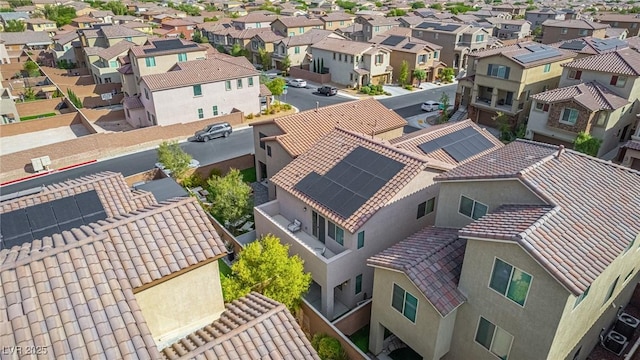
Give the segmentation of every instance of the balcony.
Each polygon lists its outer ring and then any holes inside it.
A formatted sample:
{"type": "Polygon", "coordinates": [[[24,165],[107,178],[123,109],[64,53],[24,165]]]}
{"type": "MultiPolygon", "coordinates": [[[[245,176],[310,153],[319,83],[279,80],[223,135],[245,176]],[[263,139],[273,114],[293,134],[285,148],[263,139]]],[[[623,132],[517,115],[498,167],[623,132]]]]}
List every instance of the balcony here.
{"type": "Polygon", "coordinates": [[[97,61],[91,64],[92,69],[92,73],[100,76],[113,74],[117,73],[117,68],[107,67],[103,67],[101,63],[97,61]]]}
{"type": "Polygon", "coordinates": [[[489,109],[494,111],[498,111],[512,115],[516,114],[525,107],[515,103],[513,97],[513,92],[481,86],[477,86],[479,87],[473,91],[472,104],[478,107],[489,109]]]}

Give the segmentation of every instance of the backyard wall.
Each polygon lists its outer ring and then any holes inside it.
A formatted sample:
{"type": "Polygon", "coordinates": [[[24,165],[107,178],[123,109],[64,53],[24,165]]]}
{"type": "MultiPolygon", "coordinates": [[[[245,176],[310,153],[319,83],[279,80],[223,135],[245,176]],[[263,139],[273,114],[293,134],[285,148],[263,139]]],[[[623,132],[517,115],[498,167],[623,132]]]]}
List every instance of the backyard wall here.
{"type": "Polygon", "coordinates": [[[195,172],[205,179],[209,177],[213,169],[218,169],[224,176],[230,169],[234,168],[240,170],[248,169],[254,167],[255,163],[254,164],[255,159],[253,154],[249,154],[220,162],[213,164],[204,165],[196,169],[195,172]]]}
{"type": "Polygon", "coordinates": [[[289,76],[292,78],[299,78],[308,80],[313,82],[322,84],[326,84],[331,82],[331,74],[329,73],[325,74],[315,73],[311,71],[303,69],[299,67],[291,67],[289,71],[289,76]]]}
{"type": "MultiPolygon", "coordinates": [[[[1,136],[6,137],[24,134],[39,131],[61,127],[67,127],[76,124],[81,124],[80,118],[78,117],[76,113],[69,113],[40,119],[36,119],[14,123],[0,125],[1,136]]],[[[20,112],[21,117],[24,116],[20,112]]]]}
{"type": "Polygon", "coordinates": [[[348,336],[350,336],[356,332],[370,323],[371,315],[371,298],[367,303],[349,312],[333,323],[333,325],[343,333],[348,336]]]}
{"type": "Polygon", "coordinates": [[[56,107],[64,100],[61,98],[51,98],[53,99],[48,99],[25,102],[16,101],[16,108],[21,117],[44,114],[48,113],[57,112],[56,107]]]}

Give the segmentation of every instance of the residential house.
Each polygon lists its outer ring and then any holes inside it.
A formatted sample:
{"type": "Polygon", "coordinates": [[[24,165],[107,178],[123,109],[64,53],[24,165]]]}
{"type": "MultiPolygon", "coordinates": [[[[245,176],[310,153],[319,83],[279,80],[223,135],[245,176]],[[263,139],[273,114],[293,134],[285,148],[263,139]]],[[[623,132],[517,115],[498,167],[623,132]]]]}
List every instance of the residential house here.
{"type": "Polygon", "coordinates": [[[251,43],[251,39],[258,34],[265,33],[274,33],[270,28],[252,28],[241,30],[236,29],[228,24],[222,24],[206,32],[209,39],[213,38],[212,44],[217,47],[220,46],[227,50],[232,49],[234,45],[238,45],[242,48],[250,52],[251,43]]]}
{"type": "Polygon", "coordinates": [[[456,96],[456,104],[467,107],[470,118],[479,123],[491,126],[497,126],[494,118],[499,112],[507,116],[510,124],[514,126],[523,122],[529,111],[532,95],[557,87],[563,70],[561,65],[572,60],[577,54],[532,42],[524,42],[509,46],[472,53],[469,58],[468,76],[459,80],[456,96]]]}
{"type": "Polygon", "coordinates": [[[45,50],[51,48],[52,42],[48,33],[41,31],[39,32],[29,31],[23,32],[0,32],[0,42],[3,43],[9,57],[19,57],[24,50],[45,50]]]}
{"type": "Polygon", "coordinates": [[[98,20],[102,23],[109,24],[115,24],[113,19],[115,15],[114,15],[112,11],[108,10],[92,10],[89,14],[89,16],[98,20]]]}
{"type": "Polygon", "coordinates": [[[319,359],[290,313],[280,304],[259,294],[253,293],[224,306],[217,260],[224,256],[227,251],[207,215],[194,198],[176,198],[159,204],[151,193],[129,189],[122,175],[107,172],[88,176],[45,187],[41,193],[0,203],[3,218],[18,220],[11,228],[2,227],[4,245],[0,251],[3,307],[4,329],[1,340],[4,346],[20,349],[29,346],[46,349],[47,355],[56,358],[92,358],[104,356],[111,358],[175,359],[177,355],[194,357],[224,346],[226,355],[239,357],[252,351],[263,356],[271,356],[319,359]],[[258,340],[247,335],[260,332],[266,327],[281,329],[264,333],[258,340]],[[193,340],[196,330],[201,340],[194,346],[193,340]],[[212,330],[225,326],[224,336],[212,330]],[[295,350],[286,344],[297,343],[295,350]]]}
{"type": "Polygon", "coordinates": [[[591,37],[585,37],[579,39],[567,40],[550,45],[564,50],[571,51],[576,53],[576,59],[597,54],[600,54],[629,48],[629,41],[612,38],[602,39],[591,37]]]}
{"type": "MultiPolygon", "coordinates": [[[[433,9],[417,9],[412,14],[423,19],[438,21],[448,21],[452,19],[454,15],[448,12],[443,12],[433,9]]],[[[407,16],[399,18],[402,19],[407,20],[407,16]]],[[[379,15],[384,16],[384,13],[379,15]]]]}
{"type": "Polygon", "coordinates": [[[412,36],[428,42],[443,46],[440,55],[440,60],[455,70],[456,74],[467,68],[467,58],[470,53],[488,48],[491,31],[486,28],[463,24],[453,23],[425,21],[412,28],[412,36]]]}
{"type": "Polygon", "coordinates": [[[505,12],[510,14],[515,17],[524,17],[527,9],[527,5],[517,5],[509,3],[502,3],[498,4],[493,4],[490,9],[493,11],[505,12]]]}
{"type": "Polygon", "coordinates": [[[249,47],[252,60],[253,64],[262,64],[261,52],[263,52],[270,55],[274,53],[274,44],[280,42],[283,38],[283,37],[267,28],[265,30],[255,35],[250,41],[250,47],[249,47]]]}
{"type": "Polygon", "coordinates": [[[516,141],[434,178],[440,188],[435,203],[435,227],[425,228],[370,259],[369,263],[375,270],[369,348],[374,354],[385,353],[399,346],[408,346],[425,359],[540,359],[587,359],[591,350],[606,337],[620,310],[627,304],[639,280],[638,270],[640,235],[637,209],[640,205],[640,176],[622,167],[569,150],[560,150],[555,146],[522,140],[516,141]],[[602,212],[611,215],[605,222],[598,216],[602,212]],[[570,227],[581,230],[566,232],[570,227]]]}
{"type": "Polygon", "coordinates": [[[635,170],[640,170],[640,126],[636,126],[636,131],[629,141],[621,147],[621,153],[619,158],[622,158],[621,164],[635,170]]]}
{"type": "Polygon", "coordinates": [[[405,28],[410,28],[415,26],[425,21],[423,17],[417,16],[404,16],[396,18],[400,27],[405,28]]]}
{"type": "Polygon", "coordinates": [[[289,16],[293,17],[300,16],[306,16],[307,12],[303,10],[299,9],[296,9],[296,5],[293,5],[295,4],[288,2],[284,2],[286,3],[281,3],[277,5],[277,7],[280,11],[280,15],[285,16],[289,16]]]}
{"type": "Polygon", "coordinates": [[[259,72],[243,57],[236,58],[225,54],[214,54],[207,59],[179,62],[167,72],[141,76],[139,84],[140,92],[138,96],[142,108],[130,108],[125,105],[125,114],[127,121],[135,127],[142,127],[154,125],[165,125],[195,121],[240,111],[246,114],[260,113],[260,91],[259,72]]]}
{"type": "Polygon", "coordinates": [[[530,22],[533,29],[541,26],[544,21],[549,20],[554,20],[558,21],[565,20],[565,12],[554,8],[544,7],[540,9],[527,10],[525,16],[525,20],[530,22]]]}
{"type": "Polygon", "coordinates": [[[115,25],[123,25],[127,23],[134,22],[141,22],[137,17],[130,15],[116,15],[112,16],[112,23],[115,25]]]}
{"type": "Polygon", "coordinates": [[[541,40],[543,44],[549,44],[564,40],[576,39],[579,38],[589,36],[602,39],[605,38],[606,30],[610,26],[606,24],[596,23],[588,20],[584,20],[547,20],[542,23],[542,38],[541,40]]]}
{"type": "Polygon", "coordinates": [[[131,21],[120,25],[131,29],[142,32],[148,35],[153,35],[154,27],[153,23],[147,22],[131,21]]]}
{"type": "MultiPolygon", "coordinates": [[[[404,119],[374,99],[367,99],[352,102],[322,107],[315,110],[310,110],[269,120],[260,121],[251,123],[254,135],[255,161],[257,178],[261,181],[270,178],[281,170],[293,160],[304,153],[339,124],[344,129],[372,135],[378,138],[387,140],[402,136],[404,126],[408,123],[404,119]],[[363,121],[362,114],[367,114],[367,121],[363,121]]],[[[274,199],[276,194],[274,185],[269,181],[269,198],[274,199]]]]}
{"type": "Polygon", "coordinates": [[[159,28],[154,28],[153,33],[166,38],[178,38],[178,37],[190,40],[192,39],[193,34],[196,24],[195,22],[183,19],[169,19],[162,22],[159,28]]]}
{"type": "Polygon", "coordinates": [[[353,41],[365,42],[365,38],[363,29],[363,25],[355,23],[354,24],[346,27],[335,30],[336,33],[341,35],[353,41]]]}
{"type": "Polygon", "coordinates": [[[96,25],[95,28],[77,30],[81,46],[80,50],[80,54],[76,53],[76,58],[80,67],[91,67],[94,62],[99,61],[97,53],[103,49],[108,48],[122,41],[128,41],[140,45],[144,44],[147,40],[147,35],[143,33],[126,27],[122,25],[96,25]]]}
{"type": "Polygon", "coordinates": [[[276,20],[278,17],[277,15],[272,13],[264,12],[256,11],[258,12],[252,12],[245,16],[239,17],[231,20],[231,25],[237,29],[241,30],[253,28],[269,28],[272,22],[276,20]]]}
{"type": "Polygon", "coordinates": [[[3,30],[5,25],[6,27],[7,22],[13,20],[17,21],[24,22],[29,19],[30,19],[30,13],[22,11],[12,11],[10,12],[4,12],[0,13],[0,25],[2,25],[3,30]]]}
{"type": "Polygon", "coordinates": [[[289,58],[290,66],[299,66],[309,64],[310,60],[310,46],[326,38],[343,39],[345,38],[332,31],[317,29],[312,29],[304,34],[282,38],[274,43],[274,49],[271,55],[273,63],[273,67],[282,70],[284,66],[283,64],[284,60],[288,55],[289,58]]]}
{"type": "Polygon", "coordinates": [[[636,116],[640,111],[640,60],[636,50],[625,49],[586,57],[563,64],[563,70],[558,89],[544,92],[533,97],[536,103],[531,109],[529,117],[527,138],[571,147],[579,132],[583,131],[602,141],[597,155],[602,156],[628,140],[632,134],[632,128],[637,120],[636,116]]]}
{"type": "Polygon", "coordinates": [[[352,25],[354,22],[355,17],[354,15],[342,12],[333,12],[320,17],[319,18],[323,23],[323,29],[332,31],[352,25]]]}
{"type": "Polygon", "coordinates": [[[87,29],[92,28],[94,24],[97,24],[102,22],[98,19],[86,15],[84,16],[79,16],[73,19],[72,18],[71,25],[73,26],[80,29],[87,29]]]}
{"type": "Polygon", "coordinates": [[[628,30],[625,28],[606,28],[605,38],[616,38],[622,40],[626,39],[628,35],[628,30]]]}
{"type": "MultiPolygon", "coordinates": [[[[13,95],[11,93],[11,89],[0,86],[0,124],[4,124],[11,123],[20,122],[20,116],[17,110],[16,106],[16,102],[13,95]]],[[[10,64],[10,61],[6,55],[2,53],[2,45],[0,42],[0,64],[10,64]]]]}
{"type": "Polygon", "coordinates": [[[447,66],[440,61],[440,56],[441,46],[424,41],[420,39],[411,37],[411,29],[403,28],[397,28],[376,36],[368,42],[385,46],[391,50],[390,59],[390,65],[393,69],[393,79],[399,79],[401,69],[404,62],[406,61],[408,65],[409,77],[408,82],[415,85],[420,81],[414,78],[414,71],[419,69],[425,71],[427,77],[421,81],[434,82],[442,69],[447,66]]]}
{"type": "Polygon", "coordinates": [[[494,36],[501,40],[518,40],[526,38],[531,35],[531,22],[524,20],[506,20],[498,18],[488,18],[483,21],[490,24],[493,26],[493,36],[494,36]]]}
{"type": "Polygon", "coordinates": [[[365,85],[372,84],[386,84],[392,81],[392,69],[390,65],[390,58],[391,50],[387,47],[376,44],[364,43],[347,40],[327,38],[311,45],[311,55],[313,59],[318,59],[324,68],[328,70],[331,75],[332,82],[354,88],[358,88],[365,85]]]}
{"type": "Polygon", "coordinates": [[[310,18],[298,16],[299,17],[280,17],[271,23],[271,30],[281,36],[291,36],[300,35],[312,29],[323,29],[324,24],[319,18],[310,18]]]}
{"type": "Polygon", "coordinates": [[[359,24],[363,26],[364,41],[368,41],[379,34],[383,33],[395,27],[399,27],[400,23],[395,18],[391,18],[382,16],[358,16],[354,21],[359,24]]]}
{"type": "Polygon", "coordinates": [[[606,13],[604,14],[600,14],[596,17],[595,21],[601,23],[610,25],[613,28],[623,28],[628,30],[628,36],[640,36],[640,16],[637,14],[622,14],[606,13]]]}
{"type": "Polygon", "coordinates": [[[493,17],[496,17],[508,20],[512,20],[513,16],[510,12],[497,11],[486,9],[478,9],[480,10],[466,12],[466,14],[475,16],[482,19],[493,17]]]}
{"type": "Polygon", "coordinates": [[[24,21],[27,30],[36,31],[43,31],[49,33],[49,35],[53,35],[57,31],[57,27],[55,22],[53,21],[41,18],[31,18],[33,19],[28,19],[24,21]]]}
{"type": "MultiPolygon", "coordinates": [[[[131,48],[137,46],[135,43],[125,40],[119,42],[112,46],[98,50],[95,54],[95,60],[90,63],[91,65],[89,68],[90,72],[94,79],[96,84],[109,83],[122,83],[121,76],[118,70],[121,66],[120,62],[118,60],[119,57],[126,55],[131,48]]],[[[93,60],[93,56],[89,58],[93,60]]]]}

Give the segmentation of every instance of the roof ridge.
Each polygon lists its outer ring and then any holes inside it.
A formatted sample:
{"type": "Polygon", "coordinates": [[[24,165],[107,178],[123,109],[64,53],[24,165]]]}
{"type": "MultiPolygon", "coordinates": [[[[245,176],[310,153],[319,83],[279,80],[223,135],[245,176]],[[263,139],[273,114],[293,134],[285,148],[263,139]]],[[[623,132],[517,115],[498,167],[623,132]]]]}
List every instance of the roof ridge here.
{"type": "Polygon", "coordinates": [[[630,64],[622,55],[621,52],[627,49],[621,49],[617,51],[615,51],[613,52],[634,72],[636,76],[640,75],[640,72],[637,71],[635,67],[630,64]]]}
{"type": "Polygon", "coordinates": [[[587,158],[592,161],[596,161],[605,165],[632,173],[640,175],[640,170],[636,170],[619,164],[613,163],[612,161],[599,158],[571,149],[565,149],[565,151],[571,154],[587,158]]]}
{"type": "Polygon", "coordinates": [[[517,234],[516,235],[516,240],[518,243],[529,235],[534,231],[545,223],[549,219],[553,216],[560,211],[561,207],[557,205],[554,206],[550,205],[539,205],[539,207],[551,207],[551,210],[550,210],[544,214],[537,220],[532,224],[525,230],[517,234]]]}
{"type": "Polygon", "coordinates": [[[605,92],[616,95],[615,94],[609,90],[609,89],[602,85],[596,80],[594,80],[587,83],[592,85],[594,90],[591,90],[592,94],[595,91],[600,98],[612,109],[615,109],[614,105],[611,103],[605,95],[605,92]]]}
{"type": "MultiPolygon", "coordinates": [[[[454,243],[459,240],[460,237],[458,235],[454,236],[456,237],[442,243],[438,243],[434,250],[419,257],[415,260],[411,262],[406,263],[402,268],[409,270],[417,264],[421,262],[426,261],[441,252],[445,249],[450,246],[454,243]]],[[[432,229],[438,229],[437,227],[433,226],[432,229]]]]}
{"type": "Polygon", "coordinates": [[[126,214],[122,214],[99,221],[98,223],[103,231],[106,231],[147,217],[151,214],[162,212],[190,203],[196,202],[195,197],[187,197],[185,198],[174,198],[136,210],[126,214]]]}

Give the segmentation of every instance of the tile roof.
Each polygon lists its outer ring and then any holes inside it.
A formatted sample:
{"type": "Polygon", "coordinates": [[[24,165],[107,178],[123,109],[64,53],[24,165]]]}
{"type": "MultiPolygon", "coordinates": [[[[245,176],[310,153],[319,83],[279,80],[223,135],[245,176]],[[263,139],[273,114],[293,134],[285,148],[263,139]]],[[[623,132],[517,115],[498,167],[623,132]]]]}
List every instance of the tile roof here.
{"type": "Polygon", "coordinates": [[[39,193],[6,201],[0,202],[0,214],[27,207],[32,205],[44,203],[57,199],[74,195],[92,190],[95,190],[105,210],[107,216],[112,217],[125,214],[156,204],[155,199],[151,193],[143,192],[133,192],[127,184],[122,174],[109,171],[90,175],[47,186],[39,193]],[[144,193],[144,197],[139,195],[144,193]]]}
{"type": "Polygon", "coordinates": [[[508,207],[495,210],[498,214],[479,219],[480,224],[470,225],[465,231],[479,231],[490,239],[494,236],[512,238],[572,294],[579,295],[632,243],[640,231],[640,172],[617,165],[570,150],[564,150],[559,157],[557,147],[523,140],[518,140],[500,149],[438,176],[436,180],[461,180],[509,178],[517,179],[553,208],[536,220],[545,207],[514,210],[508,207]],[[515,225],[511,233],[505,228],[510,221],[515,225]],[[499,224],[487,225],[491,217],[499,224]],[[532,224],[523,231],[527,222],[532,224]]]}
{"type": "Polygon", "coordinates": [[[130,28],[122,25],[112,25],[110,26],[104,26],[100,27],[99,31],[107,38],[112,39],[110,38],[131,37],[137,37],[148,36],[144,33],[130,28]]]}
{"type": "Polygon", "coordinates": [[[81,23],[100,23],[100,20],[89,16],[80,16],[72,19],[72,22],[81,23]]]}
{"type": "Polygon", "coordinates": [[[0,41],[4,42],[7,45],[19,45],[42,44],[51,44],[52,42],[49,36],[49,33],[45,31],[26,31],[22,32],[0,32],[0,41]]]}
{"type": "Polygon", "coordinates": [[[55,22],[47,19],[39,18],[29,18],[31,19],[27,19],[23,22],[27,23],[32,24],[55,24],[55,22]]]}
{"type": "Polygon", "coordinates": [[[272,43],[277,42],[283,39],[284,37],[272,31],[265,31],[256,35],[256,37],[259,37],[263,42],[268,43],[272,43]]]}
{"type": "Polygon", "coordinates": [[[621,147],[625,148],[640,151],[640,141],[632,140],[630,140],[621,147]]]}
{"type": "Polygon", "coordinates": [[[428,168],[443,170],[451,168],[451,166],[435,160],[390,146],[389,144],[362,134],[348,131],[340,128],[336,128],[320,139],[307,151],[296,158],[270,179],[272,183],[307,203],[327,218],[353,234],[372,216],[380,209],[388,204],[394,197],[400,191],[423,171],[428,168]],[[295,185],[307,175],[313,171],[321,175],[324,174],[345,157],[354,149],[360,146],[399,162],[405,166],[399,171],[359,208],[346,218],[296,189],[295,185]]]}
{"type": "Polygon", "coordinates": [[[302,16],[289,17],[285,16],[281,16],[281,17],[274,21],[278,21],[285,25],[287,28],[294,27],[322,26],[324,24],[320,19],[316,18],[309,18],[302,16]]]}
{"type": "Polygon", "coordinates": [[[370,40],[369,41],[370,43],[379,44],[389,48],[393,51],[415,53],[419,53],[425,50],[428,51],[433,51],[442,49],[442,46],[431,43],[414,37],[408,36],[392,35],[385,32],[385,33],[377,35],[370,40]],[[392,36],[397,37],[401,37],[400,41],[391,46],[383,43],[383,42],[392,36]],[[414,44],[414,46],[409,48],[405,47],[408,44],[414,44]]]}
{"type": "Polygon", "coordinates": [[[559,210],[550,205],[537,205],[502,205],[490,213],[460,229],[459,234],[462,237],[488,238],[502,240],[509,240],[516,241],[525,236],[524,232],[532,227],[539,221],[543,221],[551,211],[559,210]]]}
{"type": "Polygon", "coordinates": [[[379,134],[403,127],[407,124],[406,120],[374,99],[367,99],[322,107],[316,110],[309,110],[269,120],[251,123],[252,127],[264,124],[276,124],[284,134],[273,137],[291,156],[295,157],[307,151],[317,141],[337,127],[367,134],[379,134]],[[367,114],[367,119],[363,118],[361,114],[367,114]]]}
{"type": "Polygon", "coordinates": [[[227,309],[218,320],[180,340],[162,351],[164,358],[168,360],[183,359],[284,359],[320,359],[294,318],[285,306],[260,294],[253,292],[246,296],[226,305],[227,309]]]}
{"type": "Polygon", "coordinates": [[[601,21],[621,22],[640,23],[640,17],[637,17],[636,14],[616,14],[608,13],[606,14],[601,14],[596,17],[596,20],[601,21]]]}
{"type": "Polygon", "coordinates": [[[606,24],[597,23],[589,20],[581,19],[561,20],[547,19],[540,25],[548,27],[580,29],[595,30],[602,29],[610,27],[610,25],[606,24]]]}
{"type": "Polygon", "coordinates": [[[124,107],[128,108],[126,109],[131,109],[144,108],[144,106],[141,101],[139,97],[140,96],[134,96],[130,97],[125,97],[123,100],[124,107]]]}
{"type": "Polygon", "coordinates": [[[559,101],[564,101],[572,99],[593,112],[600,110],[614,110],[627,105],[629,101],[617,95],[597,81],[590,81],[592,82],[582,83],[576,85],[559,88],[532,95],[533,99],[544,102],[551,103],[559,101]]]}
{"type": "Polygon", "coordinates": [[[526,47],[533,46],[547,48],[554,48],[549,45],[541,45],[537,42],[527,41],[505,46],[488,49],[471,53],[468,55],[477,58],[484,58],[494,56],[503,56],[518,64],[524,68],[529,68],[552,62],[557,62],[573,58],[577,55],[574,52],[558,49],[559,55],[545,58],[540,60],[523,63],[516,58],[518,56],[534,53],[526,47]]]}
{"type": "Polygon", "coordinates": [[[217,82],[227,80],[259,75],[259,73],[244,57],[238,58],[227,56],[223,54],[216,54],[215,56],[204,60],[194,60],[177,64],[174,70],[169,72],[142,76],[142,79],[151,91],[156,91],[182,87],[187,86],[217,82]]]}
{"type": "Polygon", "coordinates": [[[314,44],[328,37],[332,36],[337,37],[339,36],[332,31],[319,29],[312,29],[300,35],[286,37],[281,39],[280,42],[290,47],[291,46],[309,45],[314,44]]]}
{"type": "Polygon", "coordinates": [[[504,146],[502,142],[486,130],[481,128],[471,120],[468,119],[463,121],[443,124],[419,130],[391,140],[390,143],[397,147],[420,154],[424,154],[419,145],[443,136],[460,130],[466,128],[473,128],[479,132],[495,146],[466,159],[459,163],[445,151],[440,148],[425,155],[427,156],[449,164],[456,165],[468,162],[504,146]]]}
{"type": "Polygon", "coordinates": [[[598,54],[620,50],[629,47],[627,39],[623,40],[615,38],[610,38],[602,39],[589,36],[581,38],[561,41],[557,43],[549,44],[550,46],[559,47],[565,50],[572,51],[583,54],[598,54]]]}
{"type": "Polygon", "coordinates": [[[249,12],[251,13],[231,20],[232,23],[252,23],[271,22],[277,19],[278,15],[274,14],[268,15],[269,14],[249,12]]]}
{"type": "Polygon", "coordinates": [[[75,40],[78,39],[78,35],[76,31],[71,31],[69,32],[65,32],[56,34],[53,38],[54,41],[59,44],[63,45],[75,40]]]}
{"type": "Polygon", "coordinates": [[[98,51],[97,55],[105,60],[109,60],[127,52],[131,48],[138,45],[134,43],[126,40],[123,40],[107,48],[98,51]]]}
{"type": "Polygon", "coordinates": [[[320,17],[320,20],[325,22],[336,21],[350,21],[356,16],[347,13],[341,12],[332,12],[327,14],[320,17]]]}
{"type": "Polygon", "coordinates": [[[637,51],[630,49],[624,49],[616,51],[585,57],[563,64],[561,66],[577,69],[603,72],[615,74],[635,76],[640,76],[640,55],[637,51]]]}
{"type": "Polygon", "coordinates": [[[46,347],[53,358],[135,358],[156,359],[160,355],[134,296],[134,289],[179,272],[205,260],[218,258],[226,252],[223,243],[196,200],[192,197],[168,202],[124,215],[120,215],[86,226],[0,251],[0,315],[0,322],[7,325],[0,328],[0,342],[5,346],[33,346],[46,347]]]}
{"type": "Polygon", "coordinates": [[[401,271],[407,276],[428,300],[441,316],[445,316],[467,300],[457,287],[462,267],[467,240],[458,238],[458,230],[434,227],[426,227],[409,237],[373,256],[366,261],[368,265],[401,271]]]}
{"type": "Polygon", "coordinates": [[[316,43],[311,45],[311,49],[317,49],[330,51],[354,55],[358,55],[373,49],[384,49],[388,51],[388,48],[380,45],[349,40],[337,39],[330,38],[326,38],[316,43]]]}

